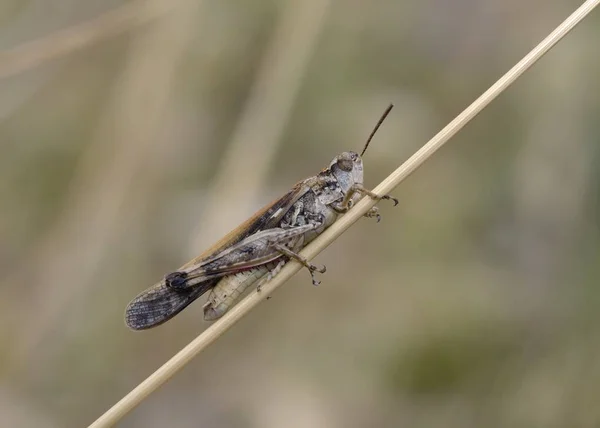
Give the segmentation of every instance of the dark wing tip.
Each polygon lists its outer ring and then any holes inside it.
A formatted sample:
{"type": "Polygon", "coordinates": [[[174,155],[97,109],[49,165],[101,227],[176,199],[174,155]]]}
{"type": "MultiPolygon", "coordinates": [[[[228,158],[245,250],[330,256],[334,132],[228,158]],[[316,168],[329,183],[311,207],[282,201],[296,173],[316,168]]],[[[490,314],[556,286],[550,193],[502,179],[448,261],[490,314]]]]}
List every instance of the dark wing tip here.
{"type": "Polygon", "coordinates": [[[151,328],[159,325],[166,321],[176,314],[171,314],[171,316],[161,304],[157,304],[148,299],[147,292],[143,292],[128,304],[125,311],[125,322],[128,327],[133,330],[142,330],[151,328]]]}
{"type": "Polygon", "coordinates": [[[190,289],[178,290],[169,287],[168,288],[163,281],[139,294],[127,305],[124,318],[127,326],[133,330],[143,330],[155,327],[167,321],[176,315],[210,288],[214,285],[213,281],[208,281],[190,289]]]}
{"type": "Polygon", "coordinates": [[[161,314],[159,310],[152,309],[149,305],[142,302],[136,298],[127,305],[125,312],[125,322],[128,327],[133,330],[142,330],[154,327],[166,321],[168,318],[161,314]]]}

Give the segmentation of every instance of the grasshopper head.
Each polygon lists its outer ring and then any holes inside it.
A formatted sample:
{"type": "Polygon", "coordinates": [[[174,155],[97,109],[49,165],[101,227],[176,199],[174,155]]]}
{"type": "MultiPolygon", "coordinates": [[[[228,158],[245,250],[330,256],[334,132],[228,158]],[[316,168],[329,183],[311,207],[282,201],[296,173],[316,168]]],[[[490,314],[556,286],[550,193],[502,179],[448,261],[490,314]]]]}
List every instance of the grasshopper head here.
{"type": "Polygon", "coordinates": [[[363,185],[363,164],[361,156],[354,152],[350,151],[348,152],[344,152],[334,158],[331,162],[329,168],[334,177],[336,178],[343,192],[346,193],[355,184],[363,185]]]}
{"type": "Polygon", "coordinates": [[[363,167],[362,156],[365,152],[378,129],[393,107],[393,104],[390,104],[385,111],[369,136],[360,155],[352,151],[342,153],[333,159],[327,171],[335,177],[343,193],[346,194],[355,184],[359,185],[363,185],[363,167]]]}

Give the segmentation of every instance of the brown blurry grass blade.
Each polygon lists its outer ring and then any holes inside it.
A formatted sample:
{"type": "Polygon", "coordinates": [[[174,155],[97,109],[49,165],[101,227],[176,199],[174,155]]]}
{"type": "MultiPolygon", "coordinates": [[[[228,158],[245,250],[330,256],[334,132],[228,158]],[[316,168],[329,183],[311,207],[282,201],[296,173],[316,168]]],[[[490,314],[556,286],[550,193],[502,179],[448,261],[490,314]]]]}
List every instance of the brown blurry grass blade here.
{"type": "Polygon", "coordinates": [[[44,63],[87,47],[107,38],[113,37],[149,22],[172,10],[177,2],[138,0],[124,4],[93,19],[56,32],[56,33],[25,43],[5,52],[0,52],[0,79],[8,77],[38,66],[44,63]]]}
{"type": "MultiPolygon", "coordinates": [[[[146,31],[133,38],[124,70],[115,82],[110,99],[100,120],[96,136],[82,157],[70,186],[63,212],[56,223],[39,240],[26,265],[17,267],[7,279],[7,283],[18,284],[25,272],[35,285],[35,303],[38,307],[35,317],[24,317],[20,325],[22,339],[11,350],[17,368],[27,367],[32,372],[27,363],[38,351],[51,352],[65,336],[57,336],[64,308],[81,300],[93,284],[93,279],[113,245],[117,242],[120,222],[133,221],[131,207],[124,212],[128,200],[135,197],[140,207],[150,198],[148,180],[159,183],[165,170],[153,167],[173,143],[158,137],[158,130],[171,103],[172,90],[176,82],[176,72],[194,31],[196,11],[202,3],[197,0],[179,0],[167,2],[179,6],[176,11],[158,20],[146,31]],[[136,177],[143,169],[145,183],[136,182],[136,177]],[[65,271],[70,274],[65,282],[65,271]]],[[[161,0],[153,0],[146,5],[154,9],[154,3],[161,0]]]]}
{"type": "MultiPolygon", "coordinates": [[[[591,12],[599,4],[600,0],[588,0],[561,24],[546,38],[468,107],[374,189],[377,194],[387,194],[396,187],[448,141],[454,135],[545,54],[591,12]]],[[[112,426],[183,367],[195,356],[213,342],[252,309],[303,267],[295,261],[290,261],[274,279],[264,285],[261,293],[253,292],[212,325],[112,407],[93,423],[89,428],[96,428],[112,426]]],[[[300,252],[309,261],[330,244],[354,223],[360,219],[377,202],[369,198],[365,198],[300,252]]]]}
{"type": "Polygon", "coordinates": [[[276,154],[281,135],[291,114],[294,102],[313,53],[318,45],[319,36],[326,22],[331,0],[296,0],[282,3],[279,21],[270,41],[245,105],[235,129],[216,178],[204,203],[206,208],[190,246],[194,250],[214,241],[227,232],[231,225],[243,220],[235,216],[251,210],[251,206],[264,182],[273,158],[276,154]]]}

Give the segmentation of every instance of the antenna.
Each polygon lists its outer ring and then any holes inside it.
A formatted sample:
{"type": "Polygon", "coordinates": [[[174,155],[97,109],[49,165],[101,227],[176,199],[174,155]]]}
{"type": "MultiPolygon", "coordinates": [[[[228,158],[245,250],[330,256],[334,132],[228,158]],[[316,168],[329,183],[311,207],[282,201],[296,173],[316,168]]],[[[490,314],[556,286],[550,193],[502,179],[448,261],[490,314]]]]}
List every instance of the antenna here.
{"type": "Polygon", "coordinates": [[[375,134],[381,125],[392,109],[394,104],[390,104],[386,109],[380,118],[373,130],[368,138],[364,147],[360,155],[362,157],[370,143],[375,134]]]}

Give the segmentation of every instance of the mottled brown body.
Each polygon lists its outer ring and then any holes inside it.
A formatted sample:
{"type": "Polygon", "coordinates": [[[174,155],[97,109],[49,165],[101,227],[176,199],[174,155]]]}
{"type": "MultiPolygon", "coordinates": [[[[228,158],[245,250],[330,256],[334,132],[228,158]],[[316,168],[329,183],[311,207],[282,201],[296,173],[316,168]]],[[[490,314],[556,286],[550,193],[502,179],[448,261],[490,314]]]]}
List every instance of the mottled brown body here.
{"type": "MultiPolygon", "coordinates": [[[[125,322],[131,328],[137,330],[150,328],[161,324],[167,321],[178,313],[203,294],[214,287],[221,279],[217,277],[206,281],[196,287],[188,289],[175,290],[168,286],[163,279],[134,298],[127,306],[125,314],[125,322]]],[[[295,202],[299,187],[302,183],[298,184],[282,197],[266,205],[247,220],[231,231],[220,240],[197,257],[182,266],[179,270],[184,270],[232,246],[260,230],[272,227],[269,220],[276,211],[280,209],[287,210],[295,202]]]]}
{"type": "MultiPolygon", "coordinates": [[[[393,199],[396,205],[398,201],[388,196],[379,196],[363,187],[363,165],[361,156],[354,152],[344,152],[332,160],[328,167],[315,176],[306,179],[298,183],[288,192],[280,198],[267,205],[202,254],[168,275],[159,282],[141,293],[128,304],[124,318],[129,327],[136,330],[147,329],[163,323],[173,317],[201,295],[210,290],[209,298],[204,307],[205,320],[213,320],[223,315],[247,288],[253,285],[259,286],[274,276],[289,259],[297,260],[309,269],[315,285],[319,284],[314,275],[314,271],[324,273],[326,269],[314,266],[297,253],[337,220],[339,215],[347,211],[357,199],[364,195],[380,199],[393,199]]],[[[363,154],[373,135],[391,108],[390,106],[375,128],[363,150],[363,154]]],[[[376,206],[365,215],[380,218],[376,206]]]]}

